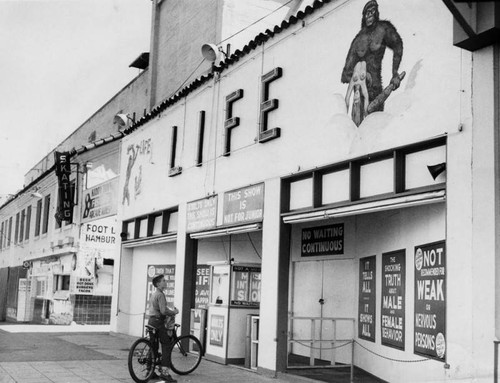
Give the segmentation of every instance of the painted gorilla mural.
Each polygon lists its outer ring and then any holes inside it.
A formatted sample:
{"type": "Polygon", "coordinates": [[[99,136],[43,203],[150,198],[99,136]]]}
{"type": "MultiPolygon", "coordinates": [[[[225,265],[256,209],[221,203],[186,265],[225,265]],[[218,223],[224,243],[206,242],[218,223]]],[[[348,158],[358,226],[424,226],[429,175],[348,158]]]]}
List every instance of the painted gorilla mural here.
{"type": "Polygon", "coordinates": [[[403,53],[403,42],[396,29],[390,21],[380,20],[379,15],[378,4],[376,0],[371,0],[363,7],[361,29],[355,37],[351,44],[342,73],[341,82],[349,84],[346,96],[347,107],[349,108],[351,95],[353,99],[352,118],[358,127],[367,114],[377,111],[383,111],[385,101],[392,91],[398,88],[406,72],[398,73],[403,53]],[[393,51],[392,76],[389,86],[383,90],[382,81],[382,61],[387,47],[393,51]]]}

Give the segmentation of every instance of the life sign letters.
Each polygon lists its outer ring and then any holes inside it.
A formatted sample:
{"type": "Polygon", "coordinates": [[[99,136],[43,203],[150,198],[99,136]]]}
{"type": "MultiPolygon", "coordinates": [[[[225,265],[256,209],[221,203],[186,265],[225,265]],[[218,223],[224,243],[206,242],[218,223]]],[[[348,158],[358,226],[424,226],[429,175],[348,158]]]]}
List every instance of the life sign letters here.
{"type": "Polygon", "coordinates": [[[73,198],[71,190],[71,185],[70,178],[71,170],[70,157],[68,152],[55,152],[55,171],[58,179],[59,201],[58,212],[55,217],[59,221],[63,221],[72,222],[73,208],[73,198]]]}

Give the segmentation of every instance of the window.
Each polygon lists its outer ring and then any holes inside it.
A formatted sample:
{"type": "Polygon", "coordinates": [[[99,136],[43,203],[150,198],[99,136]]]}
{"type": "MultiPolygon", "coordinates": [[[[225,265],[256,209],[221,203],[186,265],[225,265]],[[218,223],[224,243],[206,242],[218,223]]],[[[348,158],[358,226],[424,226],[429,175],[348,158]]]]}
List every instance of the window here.
{"type": "Polygon", "coordinates": [[[8,247],[9,243],[8,242],[8,220],[7,218],[4,222],[3,242],[3,248],[4,248],[8,247]]]}
{"type": "Polygon", "coordinates": [[[175,209],[167,209],[160,212],[156,212],[148,215],[139,217],[125,221],[123,221],[122,228],[122,239],[123,241],[142,238],[147,238],[159,235],[166,235],[175,233],[177,231],[178,211],[175,209]]]}
{"type": "Polygon", "coordinates": [[[295,181],[290,184],[290,208],[291,210],[303,208],[307,207],[311,207],[313,203],[312,188],[312,183],[313,179],[312,177],[301,180],[295,181]]]}
{"type": "Polygon", "coordinates": [[[71,189],[71,193],[73,204],[73,211],[71,216],[71,220],[67,221],[65,221],[65,225],[69,225],[73,223],[74,218],[75,210],[74,206],[76,206],[78,202],[76,199],[76,180],[72,180],[70,185],[71,189]]]}
{"type": "Polygon", "coordinates": [[[59,201],[57,204],[56,211],[55,228],[57,229],[61,228],[62,224],[62,221],[57,218],[59,215],[59,201]]]}
{"type": "Polygon", "coordinates": [[[20,217],[20,213],[17,213],[16,216],[15,228],[14,243],[16,244],[18,243],[19,229],[20,217]]]}
{"type": "Polygon", "coordinates": [[[60,290],[69,291],[70,287],[70,275],[55,275],[55,279],[54,284],[55,290],[60,290]]]}
{"type": "Polygon", "coordinates": [[[47,281],[46,277],[37,277],[36,279],[35,296],[37,297],[41,297],[41,298],[45,297],[46,292],[47,288],[47,281]]]}
{"type": "Polygon", "coordinates": [[[9,219],[9,228],[8,237],[7,241],[8,239],[8,244],[6,245],[10,246],[12,238],[12,227],[13,219],[11,216],[9,219]]]}
{"type": "Polygon", "coordinates": [[[19,238],[19,242],[23,242],[24,238],[24,228],[25,224],[26,212],[25,210],[22,210],[21,215],[20,227],[19,238]]]}
{"type": "Polygon", "coordinates": [[[49,218],[50,206],[50,195],[45,196],[45,197],[43,221],[42,234],[46,234],[48,229],[49,218]]]}
{"type": "Polygon", "coordinates": [[[31,213],[32,209],[31,205],[29,206],[28,207],[26,213],[26,222],[25,239],[27,240],[29,239],[30,229],[31,217],[31,213]]]}
{"type": "Polygon", "coordinates": [[[2,222],[0,228],[0,250],[3,249],[4,242],[3,238],[4,240],[4,222],[2,222]]]}
{"type": "Polygon", "coordinates": [[[42,207],[42,200],[38,200],[37,202],[36,213],[35,233],[35,236],[39,236],[40,234],[41,219],[42,207]]]}

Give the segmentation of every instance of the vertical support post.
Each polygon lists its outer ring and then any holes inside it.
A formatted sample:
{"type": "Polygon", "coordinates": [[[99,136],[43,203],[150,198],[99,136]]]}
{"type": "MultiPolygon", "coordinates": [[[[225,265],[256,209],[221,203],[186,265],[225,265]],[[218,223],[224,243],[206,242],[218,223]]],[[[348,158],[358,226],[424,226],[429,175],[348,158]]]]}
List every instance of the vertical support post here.
{"type": "Polygon", "coordinates": [[[333,331],[332,350],[332,359],[333,363],[332,364],[334,367],[336,364],[336,349],[335,349],[337,333],[336,324],[337,323],[335,319],[332,319],[333,331]]]}
{"type": "Polygon", "coordinates": [[[311,331],[310,350],[310,366],[314,366],[314,340],[316,323],[314,318],[312,318],[311,321],[311,331]]]}
{"type": "Polygon", "coordinates": [[[351,358],[350,375],[350,383],[353,383],[354,381],[353,361],[354,359],[354,338],[351,342],[351,358]]]}
{"type": "Polygon", "coordinates": [[[494,383],[498,383],[498,352],[500,341],[494,341],[494,383]]]}
{"type": "Polygon", "coordinates": [[[355,326],[355,322],[353,319],[352,324],[353,325],[352,334],[351,359],[350,378],[350,383],[353,383],[354,381],[354,372],[353,368],[354,358],[354,350],[355,342],[354,338],[356,329],[355,326]]]}

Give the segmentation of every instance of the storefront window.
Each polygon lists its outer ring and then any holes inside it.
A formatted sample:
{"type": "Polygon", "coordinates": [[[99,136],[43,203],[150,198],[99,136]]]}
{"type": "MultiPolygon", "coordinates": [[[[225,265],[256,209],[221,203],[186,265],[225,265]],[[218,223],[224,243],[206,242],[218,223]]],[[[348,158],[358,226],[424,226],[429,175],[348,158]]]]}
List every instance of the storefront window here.
{"type": "Polygon", "coordinates": [[[258,306],[260,302],[261,272],[260,268],[240,266],[233,266],[233,274],[231,294],[231,305],[238,306],[258,306]]]}
{"type": "Polygon", "coordinates": [[[306,179],[297,181],[290,183],[290,210],[293,210],[312,206],[313,199],[312,198],[312,178],[308,178],[306,179]]]}
{"type": "Polygon", "coordinates": [[[162,233],[162,215],[157,215],[153,217],[152,216],[153,224],[152,222],[153,227],[152,231],[152,235],[161,235],[162,233]]]}
{"type": "Polygon", "coordinates": [[[92,162],[92,167],[87,165],[86,182],[86,188],[91,188],[97,185],[110,180],[118,176],[118,160],[116,155],[112,155],[92,162]]]}
{"type": "Polygon", "coordinates": [[[42,229],[42,234],[46,234],[48,230],[48,226],[50,214],[50,195],[47,195],[46,197],[45,195],[44,206],[43,224],[42,229]]]}
{"type": "Polygon", "coordinates": [[[70,275],[54,275],[55,279],[54,284],[56,288],[56,290],[69,290],[70,288],[70,275]]]}
{"type": "Polygon", "coordinates": [[[349,188],[350,182],[349,175],[350,177],[349,169],[345,169],[347,170],[343,170],[330,173],[324,175],[322,181],[322,204],[325,205],[338,202],[345,201],[349,201],[349,188]]]}
{"type": "Polygon", "coordinates": [[[212,287],[211,304],[227,304],[227,301],[226,301],[229,289],[229,268],[225,265],[223,266],[214,266],[212,276],[212,287]]]}
{"type": "Polygon", "coordinates": [[[135,226],[135,222],[133,221],[131,221],[126,223],[126,229],[124,230],[127,236],[125,237],[128,239],[132,239],[134,238],[135,226]]]}
{"type": "Polygon", "coordinates": [[[408,154],[405,159],[405,183],[406,189],[413,189],[434,184],[436,182],[444,182],[446,173],[444,172],[439,175],[435,180],[430,176],[428,166],[438,165],[446,162],[446,146],[441,146],[408,154]]]}
{"type": "Polygon", "coordinates": [[[36,288],[35,293],[36,297],[43,298],[45,297],[47,289],[47,279],[44,277],[40,277],[36,279],[36,288]]]}
{"type": "Polygon", "coordinates": [[[144,238],[148,236],[147,234],[148,224],[148,219],[146,218],[139,220],[139,238],[144,238]]]}
{"type": "Polygon", "coordinates": [[[361,198],[388,193],[392,193],[394,190],[394,162],[392,158],[391,159],[383,160],[370,163],[360,166],[360,197],[361,198]]]}
{"type": "Polygon", "coordinates": [[[169,218],[168,232],[176,232],[178,227],[178,213],[176,210],[175,212],[171,212],[169,218]]]}

